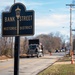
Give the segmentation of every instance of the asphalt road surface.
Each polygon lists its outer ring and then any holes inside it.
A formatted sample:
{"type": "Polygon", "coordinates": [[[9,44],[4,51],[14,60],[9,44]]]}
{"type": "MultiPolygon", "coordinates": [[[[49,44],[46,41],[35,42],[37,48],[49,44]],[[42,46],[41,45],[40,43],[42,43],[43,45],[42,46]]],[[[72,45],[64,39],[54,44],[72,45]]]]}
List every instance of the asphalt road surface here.
{"type": "MultiPolygon", "coordinates": [[[[60,58],[64,56],[66,54],[63,52],[61,53],[54,53],[50,56],[49,54],[44,55],[43,57],[37,58],[38,57],[30,58],[20,58],[19,61],[19,75],[35,75],[39,72],[46,68],[54,63],[60,58]]],[[[0,61],[0,75],[14,75],[14,59],[7,59],[9,60],[4,60],[0,61]]]]}

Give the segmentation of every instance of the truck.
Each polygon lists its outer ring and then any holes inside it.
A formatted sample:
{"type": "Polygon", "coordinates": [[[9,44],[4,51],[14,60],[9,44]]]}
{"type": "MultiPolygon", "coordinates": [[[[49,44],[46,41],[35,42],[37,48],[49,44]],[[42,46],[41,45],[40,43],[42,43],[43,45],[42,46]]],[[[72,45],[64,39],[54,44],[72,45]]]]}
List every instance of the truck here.
{"type": "Polygon", "coordinates": [[[43,48],[40,48],[40,44],[39,39],[30,39],[29,42],[28,46],[29,46],[27,53],[27,57],[31,57],[36,56],[38,59],[38,57],[42,57],[43,55],[43,48]]]}

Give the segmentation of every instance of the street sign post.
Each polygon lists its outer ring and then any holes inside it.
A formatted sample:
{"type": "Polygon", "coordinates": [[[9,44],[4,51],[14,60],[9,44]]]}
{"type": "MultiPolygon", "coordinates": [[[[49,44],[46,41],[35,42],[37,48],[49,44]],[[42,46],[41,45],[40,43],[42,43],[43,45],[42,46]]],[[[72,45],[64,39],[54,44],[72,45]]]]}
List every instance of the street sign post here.
{"type": "Polygon", "coordinates": [[[20,47],[19,49],[20,45],[20,37],[18,36],[27,35],[33,35],[34,33],[34,12],[35,11],[31,10],[26,11],[26,7],[21,3],[16,3],[13,5],[12,6],[10,10],[10,12],[3,12],[2,15],[2,36],[4,37],[8,36],[7,37],[11,36],[9,37],[14,36],[15,36],[15,40],[14,55],[14,75],[19,75],[19,55],[20,47]]]}
{"type": "Polygon", "coordinates": [[[19,3],[16,3],[11,7],[10,12],[3,12],[2,15],[2,36],[17,36],[21,35],[19,36],[26,35],[33,35],[34,33],[34,11],[32,10],[27,10],[26,12],[26,8],[23,4],[19,3]]]}

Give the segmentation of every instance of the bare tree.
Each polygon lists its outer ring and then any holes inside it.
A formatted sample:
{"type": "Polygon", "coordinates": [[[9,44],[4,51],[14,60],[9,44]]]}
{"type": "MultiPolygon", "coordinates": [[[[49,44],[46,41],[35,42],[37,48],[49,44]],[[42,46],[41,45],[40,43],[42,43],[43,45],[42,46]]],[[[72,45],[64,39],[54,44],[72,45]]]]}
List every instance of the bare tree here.
{"type": "Polygon", "coordinates": [[[24,38],[23,36],[20,40],[20,52],[21,54],[25,54],[27,52],[28,46],[28,41],[26,37],[24,38]]]}
{"type": "Polygon", "coordinates": [[[52,51],[56,49],[56,48],[60,49],[60,47],[62,44],[62,40],[59,34],[58,33],[59,36],[56,35],[52,33],[48,34],[50,35],[46,35],[42,34],[35,37],[36,38],[40,39],[40,42],[44,45],[44,49],[47,50],[52,50],[52,51]]]}
{"type": "MultiPolygon", "coordinates": [[[[0,55],[7,55],[10,49],[10,44],[7,42],[9,41],[8,37],[0,37],[0,44],[1,42],[0,46],[1,52],[0,50],[0,55]]],[[[5,9],[2,10],[2,12],[6,11],[4,12],[9,11],[10,7],[11,6],[6,6],[5,9]]],[[[2,15],[3,14],[1,14],[0,19],[2,15]]],[[[1,24],[1,26],[2,26],[2,25],[1,24]]]]}

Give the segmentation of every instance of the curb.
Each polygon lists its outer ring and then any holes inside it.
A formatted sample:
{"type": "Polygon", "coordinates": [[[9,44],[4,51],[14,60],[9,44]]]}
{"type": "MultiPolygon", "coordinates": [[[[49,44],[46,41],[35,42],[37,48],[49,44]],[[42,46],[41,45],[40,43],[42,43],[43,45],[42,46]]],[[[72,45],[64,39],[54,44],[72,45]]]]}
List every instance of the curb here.
{"type": "Polygon", "coordinates": [[[59,58],[55,60],[56,61],[52,63],[48,66],[42,70],[37,73],[36,75],[37,75],[48,68],[49,67],[56,63],[60,58],[59,58]]]}
{"type": "Polygon", "coordinates": [[[13,59],[3,59],[5,60],[0,60],[0,62],[3,62],[11,60],[13,59]]]}

